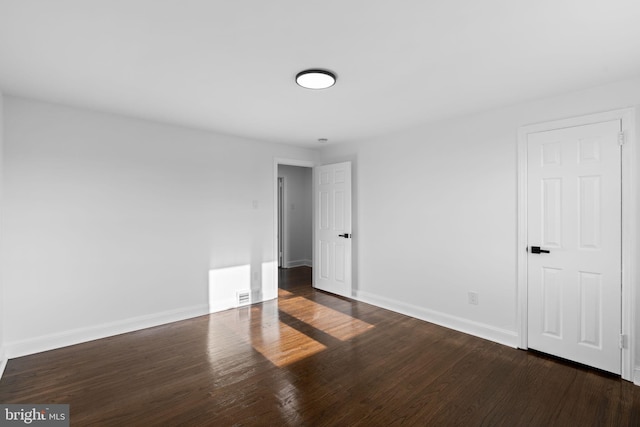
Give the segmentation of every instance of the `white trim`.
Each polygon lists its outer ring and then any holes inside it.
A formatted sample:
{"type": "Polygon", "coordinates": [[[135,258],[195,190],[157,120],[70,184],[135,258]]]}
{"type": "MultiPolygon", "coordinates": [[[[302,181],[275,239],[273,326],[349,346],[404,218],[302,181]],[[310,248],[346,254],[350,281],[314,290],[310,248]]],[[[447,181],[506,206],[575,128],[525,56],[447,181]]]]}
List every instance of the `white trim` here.
{"type": "Polygon", "coordinates": [[[285,268],[293,268],[303,266],[312,267],[312,260],[306,259],[302,259],[304,260],[297,260],[287,261],[285,264],[285,268]]]}
{"type": "Polygon", "coordinates": [[[1,380],[8,361],[8,359],[6,356],[4,347],[0,347],[0,380],[1,380]]]}
{"type": "MultiPolygon", "coordinates": [[[[234,298],[227,298],[225,299],[221,299],[209,304],[208,307],[208,313],[214,313],[238,307],[238,301],[234,298]]],[[[269,299],[265,299],[266,302],[269,299]]],[[[253,300],[253,295],[252,298],[253,300]]]]}
{"type": "Polygon", "coordinates": [[[282,204],[278,206],[283,209],[282,216],[282,224],[283,229],[281,233],[284,242],[280,245],[283,250],[282,257],[282,261],[283,267],[286,267],[288,254],[288,247],[287,243],[289,242],[289,212],[286,206],[289,206],[288,193],[288,181],[286,177],[282,177],[283,181],[282,182],[283,186],[282,191],[282,204]]]}
{"type": "Polygon", "coordinates": [[[15,358],[77,344],[152,327],[209,314],[209,307],[205,304],[180,309],[170,310],[164,312],[130,318],[118,321],[82,328],[6,343],[7,358],[15,358]]]}
{"type": "Polygon", "coordinates": [[[636,127],[636,109],[626,109],[622,119],[622,130],[625,134],[626,141],[622,149],[622,278],[622,334],[627,336],[627,346],[622,351],[622,378],[631,381],[635,366],[636,348],[636,332],[635,328],[636,316],[636,285],[638,281],[636,262],[638,258],[637,247],[637,221],[638,215],[637,202],[636,147],[637,142],[636,127]]]}
{"type": "MultiPolygon", "coordinates": [[[[274,231],[273,229],[274,237],[274,253],[276,264],[278,263],[278,185],[278,166],[281,165],[315,168],[316,162],[309,160],[304,160],[281,158],[274,158],[273,178],[274,192],[274,231]]],[[[274,268],[274,278],[273,282],[275,287],[273,295],[278,295],[279,277],[277,268],[274,268]]],[[[315,249],[315,243],[314,246],[314,251],[315,249]]]]}
{"type": "Polygon", "coordinates": [[[634,385],[639,386],[640,386],[640,368],[635,368],[634,371],[633,381],[634,385]]]}
{"type": "Polygon", "coordinates": [[[277,198],[278,202],[277,213],[278,217],[277,221],[278,227],[277,226],[278,238],[278,249],[276,253],[277,254],[278,266],[284,266],[285,262],[285,254],[286,250],[285,246],[286,238],[286,230],[284,226],[286,223],[286,212],[284,208],[286,205],[285,197],[286,199],[285,176],[279,176],[278,172],[278,184],[277,188],[278,194],[277,198]]]}
{"type": "Polygon", "coordinates": [[[355,291],[354,299],[412,317],[481,338],[514,348],[518,348],[518,336],[516,332],[498,328],[478,322],[474,322],[467,319],[428,309],[377,295],[363,291],[355,291]]]}
{"type": "Polygon", "coordinates": [[[518,131],[518,184],[517,235],[516,261],[517,267],[517,285],[516,294],[517,302],[516,307],[517,313],[517,329],[519,337],[518,344],[519,348],[528,349],[528,329],[527,325],[528,313],[527,288],[527,251],[526,249],[528,240],[527,227],[528,222],[527,209],[527,178],[528,174],[527,159],[527,137],[528,133],[522,127],[518,131]]]}
{"type": "Polygon", "coordinates": [[[636,126],[635,121],[636,113],[634,108],[627,108],[612,111],[524,126],[518,129],[518,223],[517,246],[517,296],[518,346],[527,350],[527,251],[527,135],[532,133],[585,125],[621,119],[622,130],[625,134],[625,143],[622,149],[622,299],[622,333],[628,337],[627,345],[621,352],[621,377],[626,380],[635,382],[634,374],[635,354],[635,324],[636,292],[634,284],[637,283],[637,273],[634,262],[637,258],[636,239],[637,202],[636,159],[636,126]]]}
{"type": "MultiPolygon", "coordinates": [[[[283,165],[292,166],[305,167],[312,168],[316,166],[316,162],[309,160],[290,159],[284,158],[275,158],[274,160],[276,165],[283,165]]],[[[276,173],[277,175],[277,168],[276,173]]]]}

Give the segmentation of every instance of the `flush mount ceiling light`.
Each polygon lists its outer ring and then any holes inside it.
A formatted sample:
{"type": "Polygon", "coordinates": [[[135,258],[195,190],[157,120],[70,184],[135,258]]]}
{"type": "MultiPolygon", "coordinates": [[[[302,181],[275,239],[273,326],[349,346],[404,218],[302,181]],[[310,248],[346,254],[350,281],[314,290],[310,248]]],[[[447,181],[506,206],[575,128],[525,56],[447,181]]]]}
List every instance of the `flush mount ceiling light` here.
{"type": "Polygon", "coordinates": [[[336,77],[335,74],[329,71],[320,69],[311,69],[302,71],[296,75],[296,83],[300,86],[309,89],[325,89],[334,85],[336,81],[336,77]]]}

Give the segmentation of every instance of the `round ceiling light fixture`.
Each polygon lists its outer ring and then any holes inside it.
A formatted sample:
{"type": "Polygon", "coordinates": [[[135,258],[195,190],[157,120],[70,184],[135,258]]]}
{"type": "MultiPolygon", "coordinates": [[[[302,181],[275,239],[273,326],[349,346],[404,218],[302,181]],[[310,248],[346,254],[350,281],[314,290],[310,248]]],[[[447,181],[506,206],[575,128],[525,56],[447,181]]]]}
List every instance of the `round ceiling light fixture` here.
{"type": "Polygon", "coordinates": [[[296,76],[296,83],[300,86],[309,89],[325,89],[333,86],[336,82],[336,75],[330,71],[319,69],[309,69],[300,72],[296,76]]]}

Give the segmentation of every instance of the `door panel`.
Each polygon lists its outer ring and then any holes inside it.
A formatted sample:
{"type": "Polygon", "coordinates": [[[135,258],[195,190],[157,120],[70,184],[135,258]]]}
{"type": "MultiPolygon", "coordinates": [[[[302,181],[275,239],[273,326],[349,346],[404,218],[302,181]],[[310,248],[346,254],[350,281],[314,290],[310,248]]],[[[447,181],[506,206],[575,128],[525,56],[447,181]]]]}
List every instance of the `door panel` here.
{"type": "Polygon", "coordinates": [[[542,180],[543,201],[542,212],[542,231],[543,233],[541,243],[546,247],[559,248],[562,240],[562,178],[548,178],[542,180]]]}
{"type": "Polygon", "coordinates": [[[351,162],[315,167],[316,220],[315,233],[316,245],[315,258],[315,275],[314,286],[323,290],[345,296],[351,297],[351,207],[351,162]],[[340,238],[341,234],[350,236],[340,238]]]}
{"type": "Polygon", "coordinates": [[[601,205],[600,200],[601,176],[587,176],[579,178],[579,187],[580,191],[579,198],[579,225],[580,231],[579,235],[580,249],[600,249],[601,217],[600,219],[601,205]]]}
{"type": "Polygon", "coordinates": [[[542,283],[543,289],[543,312],[544,320],[543,333],[548,336],[562,338],[562,330],[563,309],[562,298],[562,270],[555,268],[543,268],[543,279],[542,283]]]}
{"type": "Polygon", "coordinates": [[[620,373],[620,351],[618,343],[621,325],[621,167],[618,137],[621,127],[619,119],[613,121],[529,134],[527,139],[528,179],[528,246],[540,246],[549,253],[528,253],[528,347],[615,373],[620,373]]]}
{"type": "Polygon", "coordinates": [[[601,348],[602,344],[601,337],[602,301],[602,274],[581,272],[580,273],[580,344],[601,348]]]}

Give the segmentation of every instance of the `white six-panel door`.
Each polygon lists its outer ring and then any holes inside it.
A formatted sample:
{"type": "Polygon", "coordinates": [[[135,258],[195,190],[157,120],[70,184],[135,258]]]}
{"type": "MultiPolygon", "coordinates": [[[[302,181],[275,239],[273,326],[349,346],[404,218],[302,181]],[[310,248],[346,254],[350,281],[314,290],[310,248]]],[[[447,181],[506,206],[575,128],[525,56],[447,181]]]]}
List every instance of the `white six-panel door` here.
{"type": "Polygon", "coordinates": [[[352,250],[351,227],[351,162],[340,163],[321,166],[314,168],[315,192],[315,232],[314,287],[343,296],[351,297],[351,254],[352,250]]]}
{"type": "Polygon", "coordinates": [[[527,138],[528,196],[527,204],[528,264],[527,278],[528,286],[528,347],[618,374],[621,370],[621,355],[619,341],[621,326],[621,161],[618,138],[621,128],[620,119],[600,123],[529,134],[527,138]],[[542,253],[531,253],[534,246],[540,247],[542,253]]]}

